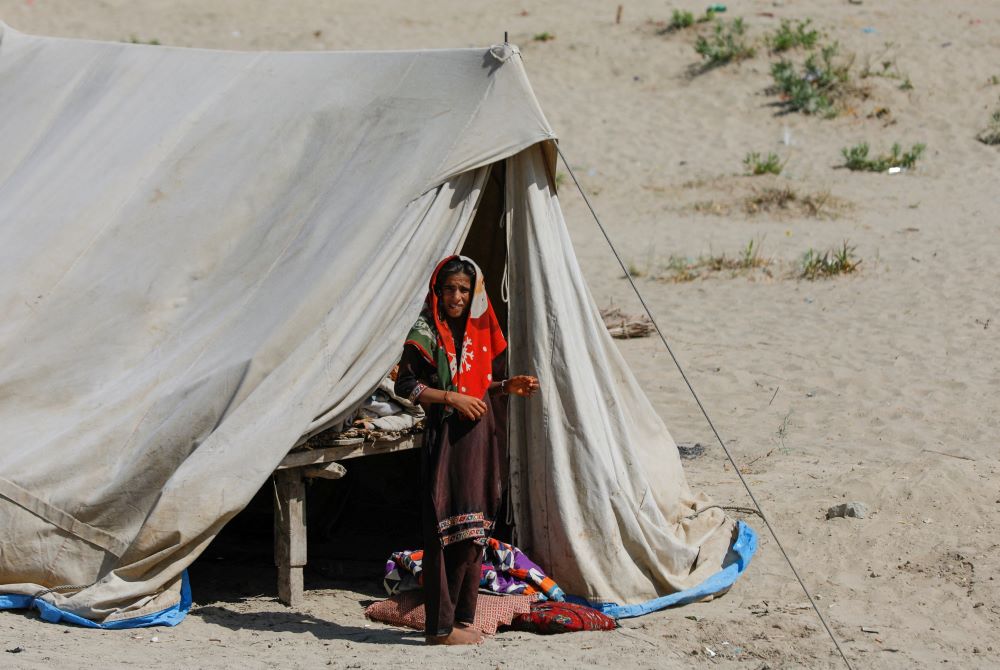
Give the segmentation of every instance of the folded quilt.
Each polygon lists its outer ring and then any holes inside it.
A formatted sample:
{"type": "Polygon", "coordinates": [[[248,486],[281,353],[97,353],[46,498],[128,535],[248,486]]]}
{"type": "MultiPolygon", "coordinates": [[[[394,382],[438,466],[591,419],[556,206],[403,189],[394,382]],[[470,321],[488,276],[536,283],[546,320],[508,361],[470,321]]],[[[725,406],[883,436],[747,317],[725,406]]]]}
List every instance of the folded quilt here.
{"type": "MultiPolygon", "coordinates": [[[[561,588],[518,548],[490,537],[486,543],[480,585],[481,590],[504,595],[532,595],[555,601],[562,601],[566,598],[561,588]]],[[[389,595],[422,587],[422,567],[423,551],[418,549],[394,552],[386,563],[384,585],[389,595]]]]}

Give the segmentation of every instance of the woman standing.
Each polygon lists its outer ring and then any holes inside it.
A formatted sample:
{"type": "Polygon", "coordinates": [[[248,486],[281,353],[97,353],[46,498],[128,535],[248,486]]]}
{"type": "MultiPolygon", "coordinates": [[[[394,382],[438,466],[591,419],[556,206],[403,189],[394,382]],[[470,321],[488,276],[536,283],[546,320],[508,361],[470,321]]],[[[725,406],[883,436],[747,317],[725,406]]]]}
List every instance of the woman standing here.
{"type": "Polygon", "coordinates": [[[406,339],[395,388],[396,394],[426,406],[428,413],[422,458],[423,584],[426,597],[426,640],[432,644],[473,644],[481,641],[481,633],[473,629],[484,545],[499,511],[505,446],[498,437],[497,422],[506,420],[493,414],[490,394],[506,393],[530,397],[539,387],[537,379],[523,374],[504,380],[506,342],[487,296],[481,270],[469,258],[451,255],[439,264],[430,279],[430,288],[423,311],[406,339]]]}

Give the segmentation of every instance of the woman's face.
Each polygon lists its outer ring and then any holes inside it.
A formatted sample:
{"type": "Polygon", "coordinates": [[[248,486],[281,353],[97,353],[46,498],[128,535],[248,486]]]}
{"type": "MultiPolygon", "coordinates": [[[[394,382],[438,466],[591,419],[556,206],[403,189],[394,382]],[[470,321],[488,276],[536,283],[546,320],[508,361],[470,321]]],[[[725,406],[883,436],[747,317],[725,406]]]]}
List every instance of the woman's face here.
{"type": "Polygon", "coordinates": [[[452,318],[459,318],[465,314],[471,302],[471,279],[463,273],[457,273],[446,277],[441,287],[440,302],[447,317],[452,318]]]}

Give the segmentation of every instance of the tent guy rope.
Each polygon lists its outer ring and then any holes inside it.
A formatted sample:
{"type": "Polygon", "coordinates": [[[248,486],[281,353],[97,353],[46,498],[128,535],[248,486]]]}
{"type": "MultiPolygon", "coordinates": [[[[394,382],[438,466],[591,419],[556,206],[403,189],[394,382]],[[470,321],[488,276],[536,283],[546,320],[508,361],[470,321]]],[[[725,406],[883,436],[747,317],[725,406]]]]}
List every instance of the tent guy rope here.
{"type": "Polygon", "coordinates": [[[837,639],[816,604],[811,594],[803,581],[756,498],[697,394],[659,326],[627,267],[614,245],[560,147],[556,142],[556,149],[571,177],[632,288],[683,379],[694,399],[752,501],[756,509],[790,568],[848,669],[853,670],[837,639]]]}

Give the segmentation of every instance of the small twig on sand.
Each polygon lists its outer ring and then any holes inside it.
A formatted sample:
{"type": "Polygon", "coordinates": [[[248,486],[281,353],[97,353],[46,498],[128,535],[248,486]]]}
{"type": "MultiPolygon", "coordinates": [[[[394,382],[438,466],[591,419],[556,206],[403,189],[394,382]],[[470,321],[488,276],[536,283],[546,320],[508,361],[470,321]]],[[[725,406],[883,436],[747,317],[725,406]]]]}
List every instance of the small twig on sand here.
{"type": "Polygon", "coordinates": [[[773,448],[766,453],[753,459],[747,463],[747,467],[752,465],[759,460],[763,458],[770,457],[774,450],[773,448]]]}
{"type": "Polygon", "coordinates": [[[924,452],[932,453],[950,457],[953,458],[971,461],[976,461],[975,458],[943,452],[933,450],[929,449],[923,449],[924,452]]]}
{"type": "Polygon", "coordinates": [[[772,406],[771,405],[777,394],[780,389],[780,385],[776,387],[775,391],[770,400],[768,406],[772,406]]]}

